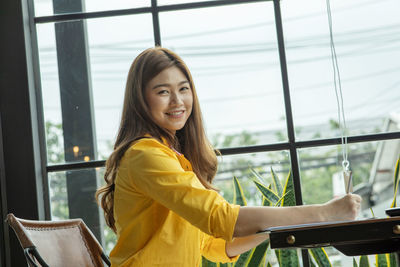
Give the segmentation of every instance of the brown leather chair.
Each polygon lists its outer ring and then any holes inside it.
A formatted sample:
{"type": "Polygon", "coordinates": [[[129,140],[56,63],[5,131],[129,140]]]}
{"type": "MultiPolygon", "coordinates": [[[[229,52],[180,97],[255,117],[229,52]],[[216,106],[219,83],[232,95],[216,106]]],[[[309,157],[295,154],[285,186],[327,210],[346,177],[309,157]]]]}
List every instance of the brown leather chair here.
{"type": "Polygon", "coordinates": [[[29,266],[56,267],[90,267],[104,267],[103,260],[109,266],[111,265],[109,259],[104,253],[102,248],[94,236],[81,219],[73,219],[62,221],[44,221],[26,220],[15,217],[12,213],[7,215],[6,221],[12,227],[18,238],[22,247],[29,266]]]}

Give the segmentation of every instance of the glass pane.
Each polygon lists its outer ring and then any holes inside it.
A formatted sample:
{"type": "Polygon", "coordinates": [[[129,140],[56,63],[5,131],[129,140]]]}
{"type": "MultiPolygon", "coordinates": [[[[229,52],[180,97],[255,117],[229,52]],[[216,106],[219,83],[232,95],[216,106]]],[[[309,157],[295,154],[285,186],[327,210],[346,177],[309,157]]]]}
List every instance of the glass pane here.
{"type": "Polygon", "coordinates": [[[79,161],[86,161],[106,158],[112,150],[113,140],[117,133],[122,106],[127,74],[133,59],[144,49],[154,45],[152,26],[152,19],[150,15],[137,15],[112,18],[96,19],[85,21],[76,21],[53,24],[53,23],[37,25],[43,101],[46,125],[47,139],[48,163],[55,163],[79,161]],[[140,27],[131,27],[135,25],[140,25],[140,27]]]}
{"type": "MultiPolygon", "coordinates": [[[[400,18],[398,11],[400,7],[400,2],[395,0],[388,0],[377,2],[366,0],[360,0],[353,2],[340,0],[331,2],[333,29],[333,34],[339,67],[347,125],[350,134],[355,135],[392,131],[385,127],[384,121],[391,118],[393,113],[400,112],[399,65],[400,53],[398,37],[400,18]]],[[[330,54],[328,21],[325,1],[310,0],[307,4],[294,0],[290,0],[281,2],[291,92],[294,118],[297,138],[301,140],[320,137],[324,138],[341,136],[337,126],[338,117],[334,83],[334,76],[330,54]]]]}
{"type": "Polygon", "coordinates": [[[39,53],[39,58],[41,81],[42,96],[44,111],[44,115],[46,131],[47,153],[47,159],[48,163],[53,164],[65,162],[64,151],[61,105],[60,98],[59,75],[58,71],[54,24],[42,24],[37,26],[37,30],[39,53]]]}
{"type": "Polygon", "coordinates": [[[48,174],[49,188],[50,198],[51,216],[52,220],[60,220],[69,219],[68,198],[67,193],[66,176],[66,172],[53,172],[48,174]]]}
{"type": "MultiPolygon", "coordinates": [[[[352,144],[348,144],[350,167],[353,173],[353,180],[354,192],[361,195],[363,199],[360,218],[370,218],[374,216],[380,218],[386,218],[385,209],[389,208],[393,199],[393,181],[395,165],[399,156],[400,146],[400,140],[382,141],[352,144]]],[[[326,146],[328,147],[309,148],[299,150],[299,154],[303,200],[305,204],[323,203],[335,197],[343,196],[345,193],[345,187],[342,175],[342,154],[340,146],[326,146]]],[[[333,248],[328,248],[327,251],[333,266],[352,266],[352,257],[345,256],[333,248]]],[[[376,261],[373,257],[371,260],[376,261]]]]}
{"type": "Polygon", "coordinates": [[[267,186],[273,183],[270,170],[272,168],[283,184],[287,176],[290,167],[289,154],[287,151],[279,151],[277,152],[269,152],[246,154],[223,156],[219,158],[218,172],[214,180],[214,185],[219,189],[222,196],[228,201],[232,203],[234,191],[233,177],[237,178],[243,190],[248,206],[258,206],[262,205],[262,195],[255,185],[254,180],[256,180],[267,186]],[[260,177],[257,177],[252,170],[256,171],[260,177]]]}
{"type": "MultiPolygon", "coordinates": [[[[110,1],[104,0],[82,0],[83,12],[90,12],[111,10],[126,9],[133,8],[148,7],[152,4],[150,0],[137,0],[133,1],[117,0],[110,1]]],[[[36,17],[43,16],[47,16],[55,14],[66,13],[75,13],[70,11],[68,12],[58,12],[54,13],[53,5],[56,0],[34,0],[35,14],[36,17]]],[[[80,12],[79,10],[74,12],[80,12]]],[[[79,3],[79,1],[77,2],[74,3],[79,3]]]]}
{"type": "Polygon", "coordinates": [[[195,82],[207,128],[208,135],[218,147],[228,147],[268,143],[287,139],[286,133],[283,97],[273,12],[273,6],[271,2],[249,4],[160,13],[161,33],[163,46],[173,49],[183,58],[191,70],[195,82]],[[252,138],[244,143],[239,141],[223,143],[223,139],[234,138],[241,135],[248,135],[252,138]]]}
{"type": "Polygon", "coordinates": [[[98,145],[98,159],[106,159],[112,151],[113,143],[117,133],[119,126],[127,75],[131,64],[136,56],[146,48],[154,46],[152,19],[151,15],[140,15],[109,18],[94,20],[88,20],[88,33],[90,49],[91,69],[94,107],[95,111],[97,143],[98,145]]]}
{"type": "Polygon", "coordinates": [[[98,240],[103,242],[103,247],[108,255],[115,243],[116,237],[112,230],[106,226],[102,210],[99,210],[95,201],[94,195],[96,188],[103,184],[104,168],[76,170],[48,173],[50,196],[50,203],[52,220],[62,220],[72,218],[82,218],[91,230],[96,236],[98,240]],[[85,181],[86,187],[80,188],[76,180],[85,181]],[[102,237],[99,238],[100,232],[102,232],[102,237]],[[82,201],[82,199],[86,199],[86,201],[82,201]]]}

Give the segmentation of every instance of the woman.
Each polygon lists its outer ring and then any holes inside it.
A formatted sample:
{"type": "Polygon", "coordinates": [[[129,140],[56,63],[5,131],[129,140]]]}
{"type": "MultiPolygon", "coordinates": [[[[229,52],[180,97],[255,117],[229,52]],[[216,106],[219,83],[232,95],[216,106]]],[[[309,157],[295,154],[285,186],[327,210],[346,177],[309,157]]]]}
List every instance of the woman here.
{"type": "Polygon", "coordinates": [[[198,266],[202,255],[213,261],[228,262],[235,261],[239,255],[267,239],[268,235],[254,234],[260,230],[274,226],[337,220],[350,220],[355,218],[359,209],[361,200],[359,196],[350,194],[324,204],[281,208],[269,207],[242,207],[230,204],[223,199],[211,184],[217,170],[217,161],[215,152],[205,136],[199,104],[191,74],[180,57],[168,49],[157,47],[145,50],[134,61],[130,69],[127,81],[121,123],[113,152],[107,161],[105,175],[106,185],[97,191],[96,197],[104,211],[107,224],[116,232],[118,240],[110,255],[112,266],[198,266]]]}

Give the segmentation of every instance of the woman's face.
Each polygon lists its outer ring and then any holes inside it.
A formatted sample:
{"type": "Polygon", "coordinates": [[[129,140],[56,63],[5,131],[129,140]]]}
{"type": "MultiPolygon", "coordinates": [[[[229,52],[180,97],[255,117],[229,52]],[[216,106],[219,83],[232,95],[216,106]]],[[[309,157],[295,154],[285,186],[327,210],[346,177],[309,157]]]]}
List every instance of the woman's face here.
{"type": "Polygon", "coordinates": [[[179,130],[183,128],[192,111],[193,97],[189,81],[178,67],[173,66],[164,70],[147,83],[145,90],[145,97],[152,117],[157,125],[175,134],[176,130],[179,130]]]}

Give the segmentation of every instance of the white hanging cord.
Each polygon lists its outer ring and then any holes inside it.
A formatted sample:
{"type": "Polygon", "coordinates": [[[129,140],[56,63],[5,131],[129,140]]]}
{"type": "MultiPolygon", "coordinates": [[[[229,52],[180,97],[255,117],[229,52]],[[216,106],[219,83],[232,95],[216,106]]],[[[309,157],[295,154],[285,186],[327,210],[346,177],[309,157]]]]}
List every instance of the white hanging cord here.
{"type": "Polygon", "coordinates": [[[332,21],[331,11],[330,4],[330,0],[326,0],[329,27],[330,35],[330,45],[332,62],[333,66],[334,76],[334,85],[336,96],[338,112],[338,123],[341,131],[342,149],[342,153],[343,159],[342,163],[343,171],[347,174],[349,171],[350,164],[348,160],[347,130],[345,116],[344,108],[342,91],[340,75],[339,69],[335,47],[333,38],[332,21]]]}

